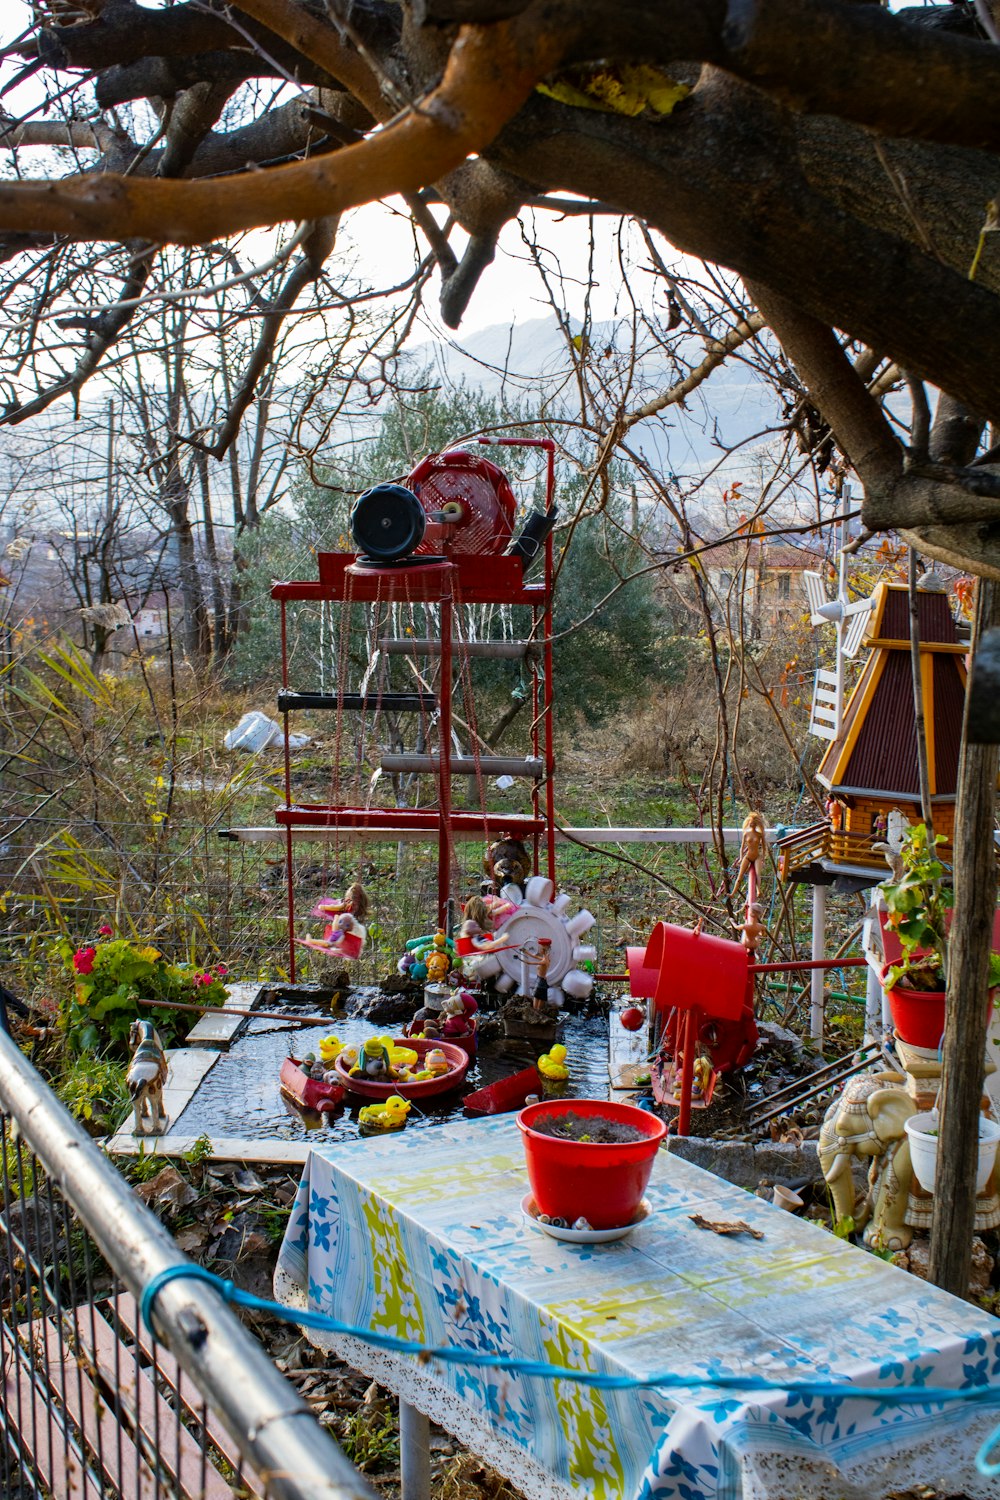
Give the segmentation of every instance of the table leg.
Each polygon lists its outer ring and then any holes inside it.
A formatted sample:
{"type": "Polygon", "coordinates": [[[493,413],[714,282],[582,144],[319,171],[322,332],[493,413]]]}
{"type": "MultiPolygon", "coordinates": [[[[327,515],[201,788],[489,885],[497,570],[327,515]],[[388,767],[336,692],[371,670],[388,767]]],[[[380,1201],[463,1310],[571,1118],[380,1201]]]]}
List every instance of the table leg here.
{"type": "Polygon", "coordinates": [[[401,1500],[430,1500],[430,1474],[429,1423],[428,1418],[400,1397],[399,1406],[400,1456],[401,1476],[401,1500]]]}

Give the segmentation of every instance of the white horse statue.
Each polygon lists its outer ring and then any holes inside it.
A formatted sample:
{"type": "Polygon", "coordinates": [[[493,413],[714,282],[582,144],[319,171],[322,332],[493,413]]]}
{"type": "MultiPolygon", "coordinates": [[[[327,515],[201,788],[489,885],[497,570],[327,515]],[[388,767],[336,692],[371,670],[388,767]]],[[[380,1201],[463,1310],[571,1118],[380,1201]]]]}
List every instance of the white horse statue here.
{"type": "Polygon", "coordinates": [[[166,1127],[168,1118],[163,1106],[163,1088],[167,1077],[168,1067],[162,1043],[151,1021],[136,1019],[130,1027],[129,1044],[134,1049],[127,1075],[127,1086],[133,1105],[135,1121],[134,1133],[138,1136],[161,1134],[166,1127]]]}

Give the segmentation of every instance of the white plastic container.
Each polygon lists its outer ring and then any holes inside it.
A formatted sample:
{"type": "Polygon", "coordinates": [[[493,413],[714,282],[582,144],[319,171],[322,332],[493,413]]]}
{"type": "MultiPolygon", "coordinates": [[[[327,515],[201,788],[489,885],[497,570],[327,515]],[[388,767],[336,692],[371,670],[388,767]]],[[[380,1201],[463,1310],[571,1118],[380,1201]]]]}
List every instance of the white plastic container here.
{"type": "MultiPolygon", "coordinates": [[[[905,1121],[905,1129],[909,1138],[913,1170],[921,1186],[928,1192],[933,1191],[936,1173],[939,1121],[937,1111],[914,1114],[905,1121]]],[[[979,1120],[979,1148],[976,1187],[977,1194],[983,1191],[993,1168],[1000,1136],[1000,1125],[981,1114],[979,1120]]]]}

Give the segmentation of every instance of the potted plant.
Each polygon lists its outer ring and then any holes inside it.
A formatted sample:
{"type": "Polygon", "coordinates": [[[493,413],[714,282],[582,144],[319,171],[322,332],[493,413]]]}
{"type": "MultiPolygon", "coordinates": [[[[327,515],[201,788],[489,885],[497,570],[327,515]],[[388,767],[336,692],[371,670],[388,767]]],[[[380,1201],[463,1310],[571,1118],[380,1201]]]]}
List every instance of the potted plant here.
{"type": "MultiPolygon", "coordinates": [[[[953,898],[945,867],[936,856],[935,843],[931,841],[925,824],[919,823],[908,828],[891,877],[881,887],[886,909],[883,919],[883,940],[887,962],[883,969],[883,980],[896,1032],[903,1042],[926,1049],[938,1049],[944,1031],[948,936],[953,898]]],[[[990,990],[1000,983],[1000,954],[991,955],[990,990]]]]}
{"type": "Polygon", "coordinates": [[[529,1182],[538,1211],[571,1225],[582,1216],[594,1230],[613,1229],[630,1223],[638,1213],[666,1127],[662,1120],[637,1107],[610,1101],[579,1098],[543,1101],[528,1106],[516,1116],[523,1140],[529,1182]]]}

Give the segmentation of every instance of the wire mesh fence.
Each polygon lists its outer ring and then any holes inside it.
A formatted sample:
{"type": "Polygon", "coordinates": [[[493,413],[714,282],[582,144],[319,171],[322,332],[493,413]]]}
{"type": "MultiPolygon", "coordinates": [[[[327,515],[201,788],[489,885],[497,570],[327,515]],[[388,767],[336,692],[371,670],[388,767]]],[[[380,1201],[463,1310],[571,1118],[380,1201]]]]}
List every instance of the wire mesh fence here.
{"type": "Polygon", "coordinates": [[[0,1489],[6,1500],[229,1500],[233,1497],[291,1500],[372,1500],[370,1490],[224,1303],[209,1289],[180,1281],[165,1287],[157,1303],[156,1335],[143,1323],[138,1298],[156,1271],[186,1262],[165,1231],[64,1111],[6,1034],[0,1032],[0,1489]]]}

